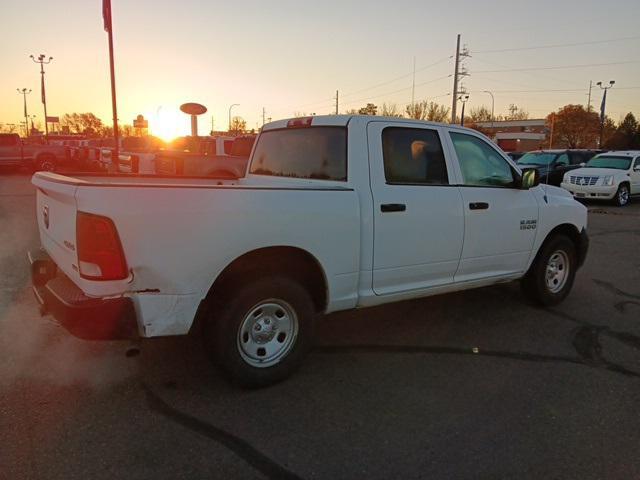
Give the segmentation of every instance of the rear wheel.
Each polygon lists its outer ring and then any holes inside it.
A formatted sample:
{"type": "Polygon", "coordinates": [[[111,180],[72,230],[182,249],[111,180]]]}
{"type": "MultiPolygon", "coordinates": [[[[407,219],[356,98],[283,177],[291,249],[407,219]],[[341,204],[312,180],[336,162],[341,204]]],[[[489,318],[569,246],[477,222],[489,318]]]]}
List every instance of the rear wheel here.
{"type": "Polygon", "coordinates": [[[630,192],[628,184],[621,184],[618,189],[614,198],[615,204],[620,207],[626,206],[629,202],[630,198],[630,192]]]}
{"type": "Polygon", "coordinates": [[[207,348],[223,369],[232,382],[251,388],[262,387],[275,383],[291,375],[300,365],[312,342],[315,312],[311,296],[298,282],[285,277],[273,277],[259,279],[235,289],[230,297],[216,299],[209,310],[209,318],[204,331],[207,348]]]}
{"type": "Polygon", "coordinates": [[[563,235],[555,235],[544,244],[526,275],[521,282],[523,292],[530,300],[545,306],[555,305],[563,301],[569,293],[574,281],[577,265],[577,258],[575,245],[569,238],[563,235]]]}

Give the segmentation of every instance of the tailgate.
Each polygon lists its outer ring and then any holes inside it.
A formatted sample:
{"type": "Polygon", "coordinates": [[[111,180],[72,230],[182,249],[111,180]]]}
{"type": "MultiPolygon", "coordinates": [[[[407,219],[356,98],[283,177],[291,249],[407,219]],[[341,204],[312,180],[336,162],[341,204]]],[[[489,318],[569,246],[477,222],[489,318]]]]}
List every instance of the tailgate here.
{"type": "Polygon", "coordinates": [[[36,214],[41,244],[57,265],[64,273],[76,283],[80,280],[77,268],[76,237],[76,204],[75,195],[77,187],[73,182],[55,182],[46,179],[46,175],[36,174],[31,182],[37,187],[36,214]]]}

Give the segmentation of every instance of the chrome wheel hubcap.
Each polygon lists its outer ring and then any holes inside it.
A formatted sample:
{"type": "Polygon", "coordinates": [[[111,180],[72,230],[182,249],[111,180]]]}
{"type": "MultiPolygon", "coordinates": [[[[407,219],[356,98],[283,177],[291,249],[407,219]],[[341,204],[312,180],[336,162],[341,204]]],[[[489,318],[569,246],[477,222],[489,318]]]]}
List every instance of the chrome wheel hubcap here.
{"type": "Polygon", "coordinates": [[[565,285],[569,275],[569,259],[567,253],[561,250],[556,250],[549,258],[546,269],[546,286],[551,293],[556,293],[562,290],[565,285]]]}
{"type": "Polygon", "coordinates": [[[624,205],[625,204],[628,202],[629,197],[629,193],[627,189],[625,188],[621,188],[618,195],[619,199],[619,203],[624,205]]]}
{"type": "Polygon", "coordinates": [[[281,361],[292,348],[295,342],[298,331],[298,320],[294,310],[287,302],[279,299],[270,299],[261,302],[251,308],[242,322],[238,332],[237,345],[239,353],[245,362],[254,367],[262,368],[270,366],[281,361]]]}

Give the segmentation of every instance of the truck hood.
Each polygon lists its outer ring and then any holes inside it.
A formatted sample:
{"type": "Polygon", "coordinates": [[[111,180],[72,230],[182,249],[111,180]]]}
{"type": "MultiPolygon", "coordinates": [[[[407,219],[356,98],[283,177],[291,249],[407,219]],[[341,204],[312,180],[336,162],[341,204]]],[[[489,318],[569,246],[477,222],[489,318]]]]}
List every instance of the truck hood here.
{"type": "Polygon", "coordinates": [[[607,168],[579,168],[571,171],[571,175],[580,176],[602,176],[613,175],[626,174],[627,172],[626,170],[607,168]]]}

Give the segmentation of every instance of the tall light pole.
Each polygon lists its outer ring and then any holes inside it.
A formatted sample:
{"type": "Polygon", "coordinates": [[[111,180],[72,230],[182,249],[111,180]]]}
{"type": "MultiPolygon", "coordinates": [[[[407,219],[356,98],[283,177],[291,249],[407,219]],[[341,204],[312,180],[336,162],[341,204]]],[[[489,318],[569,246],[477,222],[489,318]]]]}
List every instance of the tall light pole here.
{"type": "Polygon", "coordinates": [[[49,64],[54,58],[50,56],[47,60],[45,60],[46,56],[44,54],[40,54],[36,59],[32,54],[30,57],[34,63],[40,63],[41,85],[41,98],[44,108],[44,112],[45,138],[48,142],[48,128],[47,113],[46,98],[45,87],[44,74],[45,76],[44,65],[49,64]]]}
{"type": "Polygon", "coordinates": [[[487,90],[484,90],[483,93],[486,93],[490,95],[492,99],[491,121],[491,128],[495,127],[494,126],[494,119],[495,119],[494,115],[494,111],[495,103],[494,96],[492,92],[487,90]]]}
{"type": "Polygon", "coordinates": [[[603,143],[604,128],[605,118],[606,105],[607,91],[613,87],[616,81],[610,80],[608,86],[603,86],[602,82],[597,82],[597,85],[604,91],[601,105],[600,120],[600,136],[599,147],[602,147],[603,143]]]}
{"type": "Polygon", "coordinates": [[[231,112],[233,107],[236,106],[240,106],[240,104],[231,104],[228,111],[228,132],[232,131],[231,130],[231,112]]]}
{"type": "Polygon", "coordinates": [[[25,136],[29,136],[28,118],[26,96],[27,94],[31,93],[32,89],[22,88],[23,89],[18,88],[17,91],[19,94],[23,95],[24,116],[25,118],[25,136]]]}
{"type": "Polygon", "coordinates": [[[469,97],[468,93],[467,95],[460,95],[462,96],[458,97],[458,100],[462,102],[461,121],[461,126],[464,126],[464,122],[465,106],[469,98],[469,97]]]}

